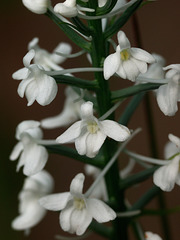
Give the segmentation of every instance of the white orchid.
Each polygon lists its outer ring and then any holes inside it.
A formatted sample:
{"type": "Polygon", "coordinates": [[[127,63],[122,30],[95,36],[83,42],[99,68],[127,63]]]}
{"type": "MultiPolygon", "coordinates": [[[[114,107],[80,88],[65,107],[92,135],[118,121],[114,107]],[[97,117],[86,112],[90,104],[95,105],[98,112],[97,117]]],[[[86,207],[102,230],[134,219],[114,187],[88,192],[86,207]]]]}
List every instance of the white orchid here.
{"type": "Polygon", "coordinates": [[[145,233],[145,239],[148,240],[162,240],[162,238],[158,235],[148,231],[146,232],[145,233]]]}
{"type": "Polygon", "coordinates": [[[177,104],[180,100],[180,64],[172,64],[162,69],[166,70],[170,70],[166,73],[165,78],[169,79],[168,84],[161,85],[157,91],[157,102],[159,106],[159,107],[164,114],[168,116],[172,116],[177,112],[178,108],[177,104]]]}
{"type": "Polygon", "coordinates": [[[13,79],[20,80],[22,80],[18,87],[18,93],[21,98],[23,98],[25,94],[28,101],[28,106],[32,105],[33,104],[35,100],[41,105],[43,106],[47,105],[53,101],[57,93],[57,85],[55,79],[47,75],[42,67],[38,65],[34,64],[30,64],[31,60],[35,57],[35,52],[32,48],[25,56],[23,59],[23,62],[25,67],[17,71],[12,75],[13,79]]]}
{"type": "Polygon", "coordinates": [[[169,139],[171,142],[171,144],[166,145],[165,152],[166,156],[164,157],[170,157],[174,156],[172,160],[168,160],[170,161],[170,163],[161,167],[157,170],[155,172],[153,176],[153,180],[154,184],[161,188],[163,191],[167,191],[167,192],[171,191],[174,187],[175,183],[180,186],[180,174],[179,170],[180,160],[180,138],[177,137],[172,134],[169,134],[169,139]],[[167,152],[168,150],[168,154],[167,152]]]}
{"type": "Polygon", "coordinates": [[[62,144],[65,143],[71,142],[75,142],[75,146],[77,150],[80,155],[85,155],[91,158],[95,157],[98,153],[107,136],[115,140],[116,141],[124,141],[130,136],[130,132],[128,128],[122,125],[121,125],[114,121],[110,120],[99,121],[96,117],[93,116],[93,103],[89,101],[81,105],[81,116],[82,120],[76,122],[61,135],[56,139],[57,142],[62,144]]]}
{"type": "Polygon", "coordinates": [[[62,3],[59,3],[55,5],[54,10],[57,13],[65,17],[73,17],[77,16],[80,11],[94,12],[94,9],[87,8],[79,6],[76,2],[76,0],[67,0],[62,3]]]}
{"type": "Polygon", "coordinates": [[[17,127],[16,132],[16,139],[20,141],[16,144],[11,153],[10,158],[13,161],[19,158],[19,161],[17,165],[17,172],[23,166],[24,166],[23,171],[24,174],[28,176],[35,174],[43,169],[48,159],[48,153],[45,147],[42,146],[37,143],[39,139],[42,139],[43,134],[41,129],[39,128],[40,124],[40,122],[31,120],[27,121],[24,121],[20,123],[17,127]]]}
{"type": "Polygon", "coordinates": [[[119,31],[117,35],[118,40],[119,44],[116,49],[115,53],[111,54],[105,59],[104,64],[104,77],[106,80],[110,78],[114,73],[117,73],[120,77],[124,79],[128,79],[132,81],[135,81],[136,77],[141,73],[145,73],[147,70],[147,63],[151,63],[155,62],[155,60],[153,56],[147,52],[139,48],[137,48],[131,47],[130,43],[128,39],[123,31],[119,31]]]}
{"type": "Polygon", "coordinates": [[[59,219],[60,225],[63,230],[71,233],[75,233],[78,235],[82,235],[86,230],[93,218],[98,222],[102,223],[103,222],[107,222],[116,218],[116,213],[107,205],[103,201],[93,198],[88,198],[82,193],[83,189],[84,179],[85,178],[83,174],[79,172],[74,178],[71,183],[70,188],[70,192],[59,193],[46,196],[40,199],[40,204],[44,207],[49,210],[56,211],[61,211],[59,219]]]}
{"type": "Polygon", "coordinates": [[[37,14],[43,14],[47,12],[47,10],[50,6],[50,0],[22,0],[23,3],[25,7],[29,9],[31,11],[37,14]]]}
{"type": "Polygon", "coordinates": [[[28,50],[34,49],[33,50],[35,51],[35,55],[33,59],[33,62],[38,65],[42,67],[43,67],[43,69],[47,71],[54,70],[62,70],[62,67],[58,66],[58,64],[60,64],[64,62],[66,58],[55,53],[61,52],[60,53],[68,55],[69,54],[70,54],[72,49],[70,45],[66,43],[59,43],[57,47],[53,50],[53,53],[49,53],[47,50],[40,48],[38,44],[39,40],[38,38],[33,38],[31,42],[28,45],[28,50]]]}
{"type": "Polygon", "coordinates": [[[80,111],[82,103],[84,103],[84,100],[75,101],[79,98],[79,96],[71,87],[67,87],[65,90],[66,98],[62,112],[56,116],[48,118],[41,120],[41,126],[44,128],[50,129],[58,127],[66,126],[74,122],[80,118],[80,111]]]}
{"type": "Polygon", "coordinates": [[[54,183],[52,178],[50,174],[44,170],[30,177],[27,177],[25,180],[22,191],[19,193],[19,197],[18,197],[20,202],[19,205],[19,213],[20,215],[15,218],[12,222],[12,228],[16,230],[24,230],[28,232],[30,229],[36,225],[42,220],[46,213],[46,210],[39,204],[38,200],[42,197],[52,192],[54,183]]]}

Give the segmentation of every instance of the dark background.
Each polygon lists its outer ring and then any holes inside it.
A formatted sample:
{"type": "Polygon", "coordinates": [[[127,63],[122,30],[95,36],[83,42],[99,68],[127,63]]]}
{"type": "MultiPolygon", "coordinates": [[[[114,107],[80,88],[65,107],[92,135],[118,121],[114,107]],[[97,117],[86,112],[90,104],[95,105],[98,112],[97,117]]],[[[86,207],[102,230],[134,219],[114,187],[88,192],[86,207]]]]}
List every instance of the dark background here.
{"type": "MultiPolygon", "coordinates": [[[[17,210],[18,206],[17,195],[21,189],[24,177],[21,172],[16,174],[16,162],[9,162],[9,156],[11,151],[16,142],[14,137],[17,124],[22,121],[31,119],[40,120],[49,116],[58,114],[62,110],[64,96],[63,92],[64,86],[59,86],[58,96],[50,105],[43,107],[35,103],[31,107],[27,107],[27,102],[25,98],[21,99],[17,93],[17,89],[19,82],[11,78],[12,73],[23,67],[22,62],[22,58],[27,52],[27,44],[35,37],[39,37],[40,41],[40,46],[50,51],[54,49],[59,42],[64,41],[69,42],[68,38],[58,28],[52,21],[45,16],[33,14],[24,7],[20,0],[8,1],[1,2],[0,28],[1,34],[1,42],[0,46],[1,54],[0,63],[1,95],[1,132],[0,171],[0,239],[7,239],[20,240],[25,238],[22,232],[17,232],[11,229],[10,223],[18,214],[17,210]]],[[[150,52],[158,53],[165,57],[167,64],[179,63],[179,44],[180,40],[179,25],[179,16],[180,2],[177,0],[160,0],[146,6],[139,10],[137,16],[139,21],[142,40],[144,49],[150,52]]],[[[67,158],[51,155],[46,168],[54,176],[56,184],[55,191],[59,192],[68,191],[70,183],[72,179],[78,172],[83,171],[83,165],[67,158]]],[[[180,137],[179,125],[180,113],[176,113],[175,117],[165,117],[158,107],[155,99],[152,93],[151,97],[152,107],[156,129],[157,141],[160,157],[162,157],[163,147],[167,140],[168,133],[172,133],[180,137]]],[[[131,121],[129,127],[134,129],[140,126],[144,129],[129,146],[138,152],[146,155],[150,154],[149,143],[147,137],[147,121],[145,113],[145,105],[141,104],[131,121]]],[[[32,234],[26,239],[41,239],[46,240],[52,239],[55,234],[62,233],[58,223],[58,213],[48,212],[46,218],[36,227],[32,229],[32,234]]],[[[161,228],[159,222],[156,217],[143,217],[143,229],[161,234],[161,228]]],[[[179,226],[180,215],[177,213],[169,217],[171,236],[171,240],[179,240],[179,226]]],[[[180,203],[179,187],[177,187],[170,193],[164,193],[168,207],[172,207],[180,203]]],[[[152,178],[139,188],[137,187],[128,192],[128,196],[132,203],[152,184],[152,178]]],[[[85,55],[81,61],[80,58],[67,61],[63,64],[64,68],[80,66],[88,66],[85,55]]],[[[123,29],[126,33],[131,42],[132,46],[136,45],[134,34],[132,21],[129,21],[123,29]]],[[[132,84],[125,80],[121,82],[114,78],[111,83],[112,88],[121,88],[132,84]]],[[[45,138],[55,138],[60,135],[60,129],[45,132],[45,138]]],[[[79,51],[77,47],[73,45],[73,52],[79,51]]],[[[87,73],[82,76],[89,78],[87,73]]],[[[154,200],[152,207],[157,203],[154,200]]],[[[122,113],[123,107],[119,107],[122,113]]],[[[132,236],[130,240],[134,240],[132,236]]]]}

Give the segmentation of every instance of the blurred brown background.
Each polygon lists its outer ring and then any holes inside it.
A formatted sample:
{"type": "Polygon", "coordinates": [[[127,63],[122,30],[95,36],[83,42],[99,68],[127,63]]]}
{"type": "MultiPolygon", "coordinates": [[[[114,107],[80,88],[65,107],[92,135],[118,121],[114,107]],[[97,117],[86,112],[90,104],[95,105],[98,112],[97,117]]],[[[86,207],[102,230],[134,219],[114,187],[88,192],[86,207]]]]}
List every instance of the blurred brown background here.
{"type": "MultiPolygon", "coordinates": [[[[23,174],[15,172],[16,166],[16,162],[9,162],[9,155],[16,141],[14,137],[16,127],[19,122],[30,119],[39,120],[49,116],[58,114],[62,107],[64,96],[63,92],[64,86],[59,86],[58,96],[50,105],[43,107],[35,103],[30,107],[26,106],[27,102],[25,98],[21,99],[17,94],[17,87],[19,83],[11,78],[12,73],[23,67],[22,60],[27,51],[27,44],[35,37],[39,37],[41,47],[52,51],[60,41],[64,41],[69,42],[68,38],[58,28],[52,21],[45,16],[33,14],[24,7],[20,0],[14,0],[1,2],[0,14],[1,44],[0,46],[1,50],[1,89],[1,138],[0,167],[0,239],[7,240],[11,239],[16,240],[26,239],[25,238],[22,232],[13,231],[10,226],[12,220],[18,214],[17,210],[18,206],[17,195],[21,188],[23,183],[23,174]]],[[[165,57],[167,61],[167,65],[173,63],[179,63],[179,44],[180,40],[179,23],[180,0],[160,0],[146,6],[139,10],[137,15],[139,22],[144,49],[150,52],[158,53],[165,57]]],[[[46,167],[55,178],[56,185],[55,192],[67,191],[72,178],[79,172],[83,170],[83,165],[67,158],[51,155],[46,167]]],[[[166,117],[161,113],[157,106],[156,101],[152,95],[153,111],[160,157],[162,157],[163,147],[167,140],[167,136],[170,132],[180,137],[180,130],[179,126],[180,116],[180,111],[173,117],[166,117]]],[[[144,129],[131,144],[130,148],[140,153],[148,155],[149,153],[146,124],[146,117],[144,113],[144,106],[142,103],[131,121],[129,127],[134,129],[140,126],[144,129]]],[[[33,229],[31,234],[27,239],[41,239],[45,240],[53,239],[54,235],[60,233],[58,221],[58,213],[48,213],[46,217],[38,226],[33,229]]],[[[179,230],[178,225],[180,218],[180,213],[169,216],[171,235],[171,240],[179,240],[179,230]]],[[[156,217],[144,217],[143,222],[143,226],[145,230],[149,230],[161,234],[159,221],[155,221],[156,217]]],[[[177,187],[170,193],[165,194],[168,207],[172,207],[180,203],[179,187],[177,187]]],[[[80,63],[80,58],[67,61],[63,64],[64,68],[88,65],[85,55],[80,63]]],[[[136,188],[127,194],[132,202],[136,200],[142,193],[146,191],[147,185],[142,188],[136,188]]],[[[135,44],[132,20],[123,28],[134,47],[135,44]]],[[[45,132],[45,137],[57,138],[61,130],[57,129],[52,131],[45,132]]],[[[128,86],[130,83],[113,80],[112,87],[122,88],[128,86]]],[[[79,51],[77,47],[73,45],[73,52],[79,51]]],[[[147,184],[152,185],[152,178],[147,184]]],[[[88,78],[88,73],[83,76],[88,78]]]]}

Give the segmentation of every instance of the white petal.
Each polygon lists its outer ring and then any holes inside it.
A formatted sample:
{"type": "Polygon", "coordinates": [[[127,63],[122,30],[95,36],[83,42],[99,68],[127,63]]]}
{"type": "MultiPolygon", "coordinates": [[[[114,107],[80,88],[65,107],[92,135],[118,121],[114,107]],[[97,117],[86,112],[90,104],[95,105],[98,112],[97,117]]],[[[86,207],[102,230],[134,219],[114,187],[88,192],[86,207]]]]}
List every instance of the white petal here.
{"type": "Polygon", "coordinates": [[[76,210],[76,209],[72,212],[70,221],[71,223],[71,231],[77,234],[78,235],[82,235],[86,230],[90,223],[91,223],[92,219],[91,213],[89,213],[86,209],[80,210],[76,210]]]}
{"type": "Polygon", "coordinates": [[[26,79],[30,73],[29,69],[25,67],[25,68],[20,69],[15,72],[12,74],[12,78],[17,80],[26,79]]]}
{"type": "Polygon", "coordinates": [[[23,149],[23,145],[22,142],[18,142],[13,149],[10,155],[10,160],[14,161],[15,160],[18,158],[23,149]]]}
{"type": "Polygon", "coordinates": [[[38,90],[37,85],[34,79],[32,79],[34,80],[30,82],[27,86],[25,90],[25,94],[28,102],[27,106],[31,106],[34,102],[35,101],[38,94],[38,90]]]}
{"type": "Polygon", "coordinates": [[[180,138],[172,134],[169,134],[168,137],[171,142],[174,143],[179,150],[180,152],[180,138]]]}
{"type": "Polygon", "coordinates": [[[40,205],[49,210],[56,211],[58,211],[64,209],[66,207],[67,203],[69,200],[71,196],[69,192],[66,192],[62,193],[48,195],[46,196],[41,198],[39,201],[40,205]]]}
{"type": "Polygon", "coordinates": [[[157,102],[159,106],[159,107],[164,114],[169,116],[173,116],[176,112],[178,110],[177,106],[178,94],[178,89],[177,84],[172,81],[169,83],[159,87],[159,88],[156,93],[157,93],[157,102]]]}
{"type": "Polygon", "coordinates": [[[93,112],[93,103],[89,101],[84,103],[81,105],[81,118],[86,121],[92,121],[94,119],[93,112]]]}
{"type": "Polygon", "coordinates": [[[119,31],[117,35],[118,41],[120,47],[120,51],[122,51],[122,50],[130,48],[130,43],[128,39],[123,31],[119,31]]]}
{"type": "Polygon", "coordinates": [[[72,213],[74,209],[73,202],[73,200],[72,200],[68,202],[66,208],[61,211],[59,219],[60,225],[64,231],[70,231],[71,229],[71,225],[70,218],[72,213]]]}
{"type": "Polygon", "coordinates": [[[67,43],[61,42],[63,43],[58,44],[58,46],[52,51],[54,52],[51,56],[51,58],[55,63],[59,64],[63,63],[66,58],[66,57],[61,56],[56,54],[56,52],[59,52],[63,54],[69,55],[71,53],[72,49],[71,45],[67,43]]]}
{"type": "Polygon", "coordinates": [[[111,54],[105,59],[104,64],[104,77],[107,81],[118,69],[120,64],[120,53],[118,52],[113,53],[115,54],[111,54]]]}
{"type": "Polygon", "coordinates": [[[116,72],[121,78],[126,79],[127,79],[127,75],[123,67],[122,62],[121,62],[119,66],[119,67],[116,72]]]}
{"type": "Polygon", "coordinates": [[[169,159],[170,158],[179,151],[179,150],[174,143],[173,143],[169,141],[170,142],[167,142],[164,148],[164,153],[165,159],[169,159]]]}
{"type": "Polygon", "coordinates": [[[167,191],[167,192],[171,191],[174,187],[174,183],[175,184],[179,169],[179,156],[176,156],[172,161],[171,159],[169,164],[159,168],[160,169],[156,170],[153,176],[153,180],[154,184],[161,188],[163,191],[167,191]]]}
{"type": "Polygon", "coordinates": [[[25,132],[26,132],[35,138],[39,138],[43,136],[42,135],[40,128],[37,128],[40,126],[40,122],[39,121],[29,120],[25,120],[18,124],[17,128],[16,129],[16,138],[20,140],[21,138],[21,134],[25,132]]]}
{"type": "Polygon", "coordinates": [[[162,240],[162,238],[158,235],[148,231],[149,232],[145,232],[145,239],[148,240],[162,240]]]}
{"type": "Polygon", "coordinates": [[[29,42],[28,46],[28,50],[34,49],[34,48],[38,47],[39,48],[38,44],[39,40],[40,39],[36,37],[34,38],[29,42]]]}
{"type": "Polygon", "coordinates": [[[101,121],[101,124],[103,132],[109,137],[117,141],[124,141],[130,136],[130,132],[128,128],[122,125],[117,123],[117,122],[110,120],[103,120],[105,121],[101,121]]]}
{"type": "Polygon", "coordinates": [[[43,208],[37,203],[31,203],[33,204],[28,205],[28,209],[21,215],[14,219],[12,223],[12,228],[18,230],[24,230],[33,227],[39,223],[42,219],[44,216],[46,212],[47,211],[43,208]]]}
{"type": "Polygon", "coordinates": [[[26,79],[22,80],[18,87],[17,91],[19,96],[22,98],[23,98],[27,87],[34,79],[32,78],[28,78],[30,79],[26,79]]]}
{"type": "Polygon", "coordinates": [[[126,72],[127,79],[132,80],[130,81],[135,81],[136,77],[140,74],[139,70],[134,62],[130,59],[129,60],[123,61],[122,64],[123,67],[125,72],[126,72]]]}
{"type": "Polygon", "coordinates": [[[32,49],[24,56],[23,61],[23,63],[25,67],[29,67],[30,65],[31,60],[33,59],[35,55],[35,51],[32,49]]]}
{"type": "Polygon", "coordinates": [[[75,141],[75,147],[77,151],[80,155],[86,155],[87,151],[87,142],[86,144],[87,137],[89,134],[89,132],[85,131],[86,132],[82,133],[81,134],[75,141]]]}
{"type": "Polygon", "coordinates": [[[176,178],[176,183],[179,187],[180,185],[180,172],[178,172],[178,174],[176,178]]]}
{"type": "Polygon", "coordinates": [[[140,73],[146,73],[147,71],[147,63],[136,59],[132,57],[131,60],[132,61],[135,63],[140,73]]]}
{"type": "Polygon", "coordinates": [[[36,100],[39,104],[43,106],[47,105],[53,101],[56,96],[58,88],[57,87],[56,81],[51,77],[45,74],[42,74],[38,80],[38,93],[36,99],[36,100]]]}
{"type": "Polygon", "coordinates": [[[92,216],[96,221],[100,223],[105,222],[107,222],[116,218],[116,214],[113,209],[112,209],[102,201],[97,199],[87,199],[87,208],[89,212],[90,212],[92,216]]]}
{"type": "Polygon", "coordinates": [[[81,121],[78,121],[75,123],[66,130],[63,134],[59,136],[56,140],[58,143],[66,143],[74,141],[80,134],[81,132],[81,121]]]}
{"type": "Polygon", "coordinates": [[[48,0],[22,0],[23,4],[31,11],[37,14],[42,14],[46,13],[47,9],[50,5],[50,1],[48,0]]]}
{"type": "Polygon", "coordinates": [[[131,54],[134,58],[139,60],[142,61],[149,63],[153,63],[155,62],[155,58],[150,54],[146,51],[139,48],[131,48],[130,52],[131,54]]]}
{"type": "Polygon", "coordinates": [[[80,194],[81,196],[83,189],[84,181],[85,177],[84,174],[80,173],[76,175],[73,179],[70,186],[70,192],[72,195],[76,195],[80,194]]]}
{"type": "Polygon", "coordinates": [[[25,147],[23,154],[24,154],[25,163],[23,171],[24,174],[28,176],[32,175],[37,173],[43,169],[48,159],[48,153],[45,147],[39,145],[32,143],[34,144],[29,144],[29,145],[25,147]]]}
{"type": "Polygon", "coordinates": [[[54,10],[55,12],[60,14],[66,17],[75,17],[78,13],[77,8],[75,7],[69,7],[64,4],[64,3],[59,3],[55,5],[54,10]]]}
{"type": "Polygon", "coordinates": [[[98,133],[93,134],[89,134],[86,141],[86,145],[87,149],[86,156],[87,156],[91,158],[95,157],[97,154],[99,150],[104,142],[106,138],[106,136],[103,132],[99,131],[96,132],[98,133]]]}

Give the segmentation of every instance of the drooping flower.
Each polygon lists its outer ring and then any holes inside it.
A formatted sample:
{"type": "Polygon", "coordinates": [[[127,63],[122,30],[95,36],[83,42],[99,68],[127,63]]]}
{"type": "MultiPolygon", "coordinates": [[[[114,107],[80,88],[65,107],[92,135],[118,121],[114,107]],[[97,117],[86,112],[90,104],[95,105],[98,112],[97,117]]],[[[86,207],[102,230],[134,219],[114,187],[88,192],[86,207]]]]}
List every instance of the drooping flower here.
{"type": "Polygon", "coordinates": [[[115,140],[116,141],[124,141],[130,136],[130,132],[128,128],[122,125],[121,125],[114,121],[110,120],[106,120],[100,121],[95,117],[93,115],[93,103],[89,101],[81,105],[81,116],[82,120],[76,122],[61,135],[56,139],[57,142],[62,144],[65,143],[71,142],[75,142],[75,146],[77,150],[80,155],[85,155],[91,158],[95,157],[99,151],[107,136],[115,140]]]}
{"type": "Polygon", "coordinates": [[[169,139],[171,142],[171,144],[166,145],[165,152],[166,156],[164,157],[173,157],[173,159],[168,161],[170,161],[170,163],[161,167],[157,170],[155,172],[153,176],[153,180],[154,184],[161,188],[163,191],[167,191],[167,192],[171,191],[174,187],[175,183],[180,186],[180,173],[179,169],[180,159],[180,138],[177,137],[172,134],[169,134],[169,139]],[[168,154],[167,152],[168,149],[168,154]]]}
{"type": "Polygon", "coordinates": [[[168,84],[165,84],[159,87],[157,91],[157,102],[159,107],[164,114],[168,116],[172,116],[177,112],[178,108],[177,104],[180,100],[180,64],[172,64],[162,69],[166,70],[170,70],[166,73],[165,78],[169,79],[168,84]]]}
{"type": "Polygon", "coordinates": [[[80,109],[83,102],[84,104],[84,100],[74,101],[76,100],[80,97],[78,95],[71,87],[67,87],[65,91],[66,97],[64,107],[61,113],[56,116],[44,119],[41,122],[41,126],[44,128],[50,129],[58,127],[66,126],[74,122],[80,118],[80,109]]]}
{"type": "Polygon", "coordinates": [[[114,73],[117,73],[120,77],[124,79],[128,79],[132,81],[135,81],[136,77],[141,73],[145,73],[147,70],[147,63],[151,63],[155,62],[155,60],[153,56],[144,50],[137,48],[131,47],[130,43],[128,39],[123,31],[119,31],[117,35],[118,40],[119,44],[116,49],[115,53],[111,54],[105,59],[104,64],[104,77],[106,80],[110,78],[114,73]]]}
{"type": "Polygon", "coordinates": [[[20,80],[22,80],[18,87],[18,93],[21,98],[23,98],[25,94],[28,101],[28,106],[32,105],[34,103],[35,99],[39,104],[43,106],[47,105],[53,101],[57,93],[57,85],[55,79],[45,74],[44,70],[41,66],[34,64],[30,64],[31,60],[35,57],[35,52],[32,48],[25,56],[23,59],[23,62],[25,67],[17,71],[12,75],[13,79],[20,80]]]}
{"type": "Polygon", "coordinates": [[[103,201],[93,198],[88,198],[82,193],[83,189],[84,179],[85,178],[83,174],[79,172],[74,178],[71,183],[70,188],[70,192],[66,192],[57,194],[53,194],[44,197],[39,200],[40,204],[44,207],[49,210],[56,211],[61,211],[59,219],[59,223],[63,230],[71,233],[75,233],[78,235],[82,235],[86,230],[93,218],[100,223],[109,221],[115,219],[116,213],[107,205],[103,201]]]}
{"type": "Polygon", "coordinates": [[[146,232],[145,233],[145,239],[148,240],[162,240],[162,238],[158,235],[148,231],[146,232]]]}
{"type": "Polygon", "coordinates": [[[50,0],[22,0],[23,3],[25,7],[29,9],[31,11],[37,14],[42,14],[46,13],[48,9],[50,6],[50,0]]]}
{"type": "Polygon", "coordinates": [[[63,43],[63,42],[59,44],[58,45],[53,51],[53,53],[49,53],[47,50],[40,48],[38,44],[39,40],[38,38],[33,38],[31,42],[28,45],[28,50],[34,49],[33,50],[35,51],[35,55],[33,59],[34,64],[41,66],[44,70],[48,71],[53,70],[62,70],[62,66],[61,68],[58,64],[60,64],[64,62],[66,58],[62,56],[57,55],[56,52],[59,52],[63,54],[70,54],[72,49],[70,45],[66,43],[63,43]]]}
{"type": "Polygon", "coordinates": [[[46,209],[45,209],[39,204],[38,200],[42,197],[52,192],[54,183],[52,178],[50,174],[44,170],[32,176],[26,178],[22,189],[18,197],[20,202],[19,203],[19,213],[20,215],[15,218],[12,222],[12,228],[16,230],[23,230],[28,231],[42,220],[46,213],[46,209]]]}
{"type": "MultiPolygon", "coordinates": [[[[87,8],[79,6],[76,2],[76,0],[66,0],[62,3],[59,3],[55,5],[54,10],[57,13],[65,17],[73,17],[77,16],[77,15],[81,10],[84,11],[90,12],[94,12],[94,9],[87,8]]],[[[86,2],[88,1],[83,1],[86,2]]]]}
{"type": "Polygon", "coordinates": [[[17,127],[16,132],[16,139],[20,141],[16,144],[11,153],[10,158],[13,161],[19,158],[19,160],[17,166],[17,172],[23,165],[23,173],[28,176],[32,175],[37,173],[43,169],[48,159],[48,153],[45,147],[38,145],[37,141],[42,138],[43,134],[41,129],[39,127],[41,122],[30,120],[27,121],[24,121],[20,123],[17,127]]]}

